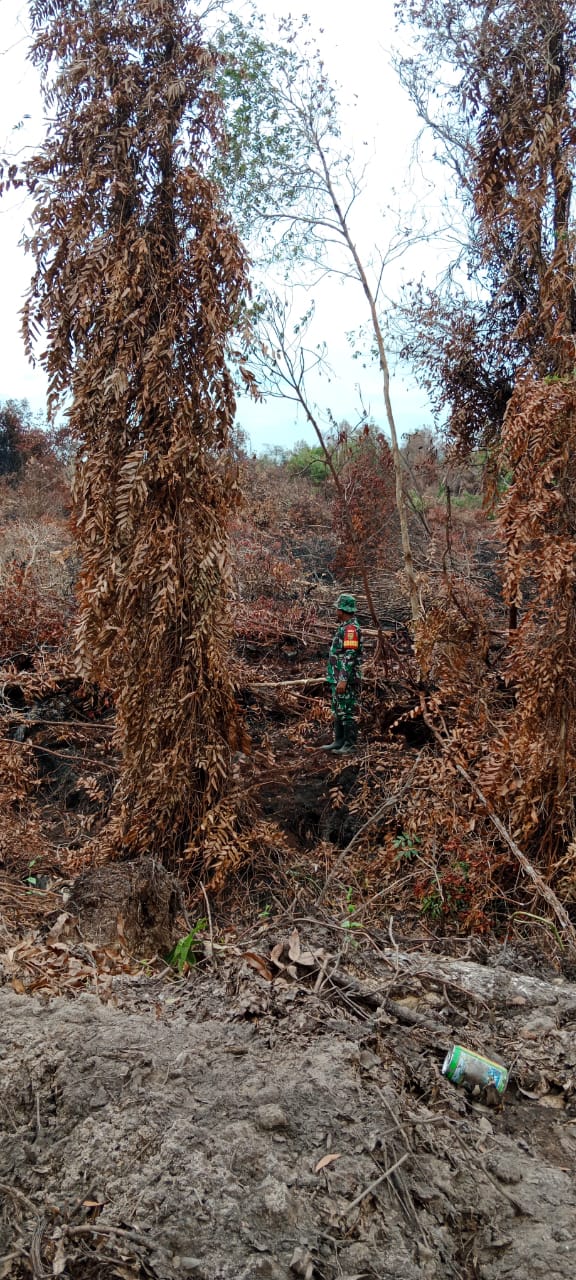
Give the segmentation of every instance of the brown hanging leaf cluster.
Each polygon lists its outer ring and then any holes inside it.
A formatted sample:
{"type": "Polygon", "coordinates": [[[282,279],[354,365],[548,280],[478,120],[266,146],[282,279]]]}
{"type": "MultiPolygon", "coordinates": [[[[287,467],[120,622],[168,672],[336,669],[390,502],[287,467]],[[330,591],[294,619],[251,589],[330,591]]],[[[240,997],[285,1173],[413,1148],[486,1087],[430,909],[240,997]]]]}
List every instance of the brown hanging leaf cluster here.
{"type": "Polygon", "coordinates": [[[206,172],[210,154],[221,145],[219,106],[211,85],[212,59],[184,0],[77,0],[35,0],[31,7],[34,36],[33,59],[41,71],[50,123],[44,147],[26,164],[25,179],[36,203],[29,245],[37,266],[23,318],[29,349],[40,331],[46,333],[45,363],[52,406],[70,396],[69,422],[78,445],[74,497],[74,523],[82,557],[78,651],[82,671],[114,691],[122,765],[106,841],[109,851],[154,851],[165,860],[176,860],[201,842],[202,828],[226,786],[237,718],[227,655],[229,579],[226,528],[236,501],[236,481],[226,451],[236,403],[226,353],[246,283],[246,257],[206,172]]]}
{"type": "Polygon", "coordinates": [[[399,544],[398,519],[395,504],[395,480],[392,452],[384,435],[366,427],[362,435],[356,436],[344,427],[339,430],[337,461],[340,486],[334,505],[334,528],[338,542],[334,564],[337,572],[342,578],[359,574],[359,553],[367,568],[372,572],[380,566],[399,568],[399,544]],[[352,541],[351,528],[355,534],[352,541]]]}
{"type": "MultiPolygon", "coordinates": [[[[508,343],[516,344],[516,384],[502,419],[496,461],[496,527],[503,549],[503,587],[510,614],[510,631],[498,650],[490,648],[489,613],[483,623],[481,601],[463,600],[456,580],[449,584],[419,637],[419,652],[435,683],[430,705],[436,725],[512,834],[542,870],[571,898],[576,880],[576,846],[574,842],[576,722],[575,618],[576,532],[576,385],[574,381],[576,314],[574,247],[571,206],[575,141],[576,20],[573,6],[561,0],[533,0],[522,6],[503,0],[489,6],[457,0],[443,13],[434,3],[425,10],[414,0],[419,23],[448,23],[457,63],[463,75],[456,89],[468,163],[467,179],[478,223],[478,240],[488,271],[499,272],[500,297],[506,299],[511,322],[508,343]]],[[[483,844],[486,881],[491,884],[504,854],[476,799],[468,795],[468,836],[462,782],[445,755],[430,780],[428,810],[421,800],[411,804],[430,843],[446,850],[456,838],[468,882],[474,873],[476,842],[483,844]]]]}
{"type": "Polygon", "coordinates": [[[498,440],[505,410],[513,388],[514,370],[519,360],[520,343],[512,339],[518,318],[517,312],[502,295],[501,272],[494,270],[495,295],[472,300],[468,297],[443,296],[441,292],[419,286],[410,290],[406,300],[410,318],[409,329],[403,339],[401,351],[402,357],[416,367],[419,381],[426,390],[438,419],[446,421],[446,433],[457,454],[466,459],[477,447],[490,448],[498,440]]]}
{"type": "Polygon", "coordinates": [[[433,128],[442,159],[454,173],[469,234],[458,264],[477,287],[459,286],[451,270],[436,289],[412,288],[407,299],[411,318],[403,353],[412,360],[451,436],[463,449],[495,444],[516,377],[529,361],[542,375],[556,371],[561,347],[569,369],[574,355],[571,337],[576,326],[571,217],[575,128],[576,20],[574,6],[566,0],[532,0],[520,6],[515,0],[410,0],[396,7],[399,21],[411,23],[418,36],[418,55],[399,59],[398,72],[424,122],[433,128]]]}
{"type": "Polygon", "coordinates": [[[571,379],[547,380],[530,379],[517,385],[504,425],[502,448],[515,477],[500,506],[499,525],[505,548],[504,590],[508,603],[518,609],[519,625],[510,635],[510,651],[506,666],[507,677],[516,694],[513,713],[493,752],[491,790],[506,794],[514,828],[525,840],[539,836],[541,852],[552,858],[574,839],[576,787],[576,480],[576,383],[571,379]]]}
{"type": "Polygon", "coordinates": [[[502,426],[500,467],[510,478],[499,512],[499,527],[505,548],[504,593],[520,627],[511,633],[506,675],[515,693],[515,707],[504,732],[495,740],[489,772],[492,791],[505,797],[512,827],[523,841],[538,839],[540,856],[553,860],[574,837],[575,670],[574,666],[576,543],[576,391],[573,380],[576,326],[575,264],[571,220],[573,150],[576,138],[573,86],[576,69],[576,22],[573,7],[560,0],[534,0],[526,7],[508,6],[511,46],[501,38],[501,14],[486,15],[477,64],[471,70],[468,86],[478,123],[473,193],[487,255],[512,230],[513,247],[505,286],[511,290],[520,269],[534,280],[533,300],[521,313],[515,333],[528,347],[527,372],[519,377],[502,426]]]}
{"type": "Polygon", "coordinates": [[[576,135],[573,89],[576,72],[576,18],[573,5],[563,0],[533,0],[521,6],[507,0],[484,12],[476,54],[465,81],[465,91],[477,129],[471,185],[480,225],[485,258],[488,262],[496,251],[503,268],[503,282],[507,294],[519,294],[519,317],[514,336],[528,345],[531,365],[541,373],[573,369],[576,322],[576,295],[571,210],[573,186],[573,157],[576,135]],[[525,288],[525,280],[531,281],[531,291],[525,288]],[[506,259],[501,251],[508,244],[506,259]]]}

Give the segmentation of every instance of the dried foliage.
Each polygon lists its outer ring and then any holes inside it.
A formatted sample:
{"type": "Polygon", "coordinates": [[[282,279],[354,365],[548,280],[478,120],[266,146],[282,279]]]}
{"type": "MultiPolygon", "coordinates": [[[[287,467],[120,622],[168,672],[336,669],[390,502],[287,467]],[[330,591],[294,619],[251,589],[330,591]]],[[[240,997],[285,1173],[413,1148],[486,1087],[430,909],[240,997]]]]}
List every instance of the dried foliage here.
{"type": "MultiPolygon", "coordinates": [[[[61,994],[71,998],[91,990],[104,1004],[112,997],[114,977],[123,974],[137,975],[143,967],[126,952],[119,943],[105,947],[96,947],[87,942],[62,938],[62,922],[67,917],[62,913],[47,933],[43,930],[29,931],[16,943],[0,952],[0,967],[3,979],[18,994],[42,994],[46,999],[61,994]]],[[[44,895],[48,900],[43,904],[45,915],[51,909],[53,914],[61,901],[57,895],[44,895]]],[[[21,923],[27,918],[21,902],[18,916],[21,923]]]]}
{"type": "Polygon", "coordinates": [[[502,892],[513,902],[516,869],[490,823],[477,793],[462,793],[462,774],[453,771],[450,755],[460,762],[537,869],[571,901],[576,873],[574,846],[574,576],[576,571],[574,339],[576,331],[574,244],[571,223],[575,121],[576,29],[573,7],[560,0],[533,0],[522,6],[501,0],[487,7],[476,0],[455,0],[447,6],[415,0],[406,11],[420,29],[424,63],[413,67],[412,86],[422,96],[424,70],[438,51],[453,65],[444,100],[450,111],[435,123],[449,164],[461,165],[471,219],[470,260],[492,291],[481,326],[475,329],[476,307],[427,300],[432,331],[422,356],[443,405],[450,405],[452,433],[463,450],[480,439],[496,445],[491,473],[498,535],[503,545],[503,587],[512,630],[496,650],[491,644],[490,602],[461,587],[453,571],[418,637],[419,653],[433,686],[427,706],[448,752],[420,780],[419,796],[410,805],[435,875],[439,915],[445,910],[441,886],[456,873],[467,884],[456,895],[471,902],[470,923],[502,892]]]}
{"type": "Polygon", "coordinates": [[[574,584],[576,573],[576,386],[573,379],[523,381],[516,389],[505,421],[502,448],[515,476],[500,507],[499,524],[506,551],[504,585],[507,601],[519,610],[519,627],[512,635],[506,675],[515,693],[515,706],[495,751],[491,774],[491,790],[505,798],[514,829],[523,840],[538,838],[542,855],[551,862],[574,840],[576,787],[576,621],[574,584]]]}
{"type": "Polygon", "coordinates": [[[435,604],[429,609],[417,643],[420,660],[430,690],[424,703],[421,691],[414,691],[414,707],[417,715],[424,713],[446,742],[447,754],[428,752],[418,761],[414,780],[403,806],[404,830],[418,838],[406,848],[392,846],[391,855],[398,866],[410,867],[413,877],[413,891],[424,915],[436,923],[448,920],[467,929],[482,931],[492,926],[504,900],[513,903],[516,868],[511,868],[509,854],[502,848],[482,806],[463,784],[453,762],[459,760],[484,780],[486,767],[492,760],[493,738],[509,715],[510,698],[498,670],[497,653],[492,646],[492,633],[499,620],[498,609],[481,587],[451,571],[438,581],[435,604]]]}
{"type": "Polygon", "coordinates": [[[539,836],[540,854],[552,860],[573,836],[574,791],[569,781],[574,743],[574,576],[576,569],[576,528],[574,498],[574,419],[576,404],[573,380],[576,303],[572,234],[570,228],[573,147],[576,140],[573,89],[576,66],[576,27],[574,9],[559,0],[535,0],[524,9],[505,5],[510,20],[514,54],[501,48],[501,11],[483,23],[483,45],[466,81],[472,110],[477,119],[477,148],[473,192],[488,257],[512,230],[514,247],[507,278],[508,290],[513,286],[518,262],[534,282],[535,300],[525,302],[515,332],[529,351],[530,375],[519,379],[503,425],[501,459],[511,470],[510,484],[502,505],[499,521],[506,552],[504,583],[508,603],[521,610],[519,631],[512,639],[507,675],[517,695],[515,711],[495,749],[496,771],[514,829],[525,840],[539,836]]]}
{"type": "Polygon", "coordinates": [[[476,287],[458,286],[461,273],[452,271],[438,292],[415,291],[410,302],[414,328],[406,340],[405,353],[414,360],[440,411],[447,409],[451,436],[465,448],[497,440],[516,376],[528,362],[543,376],[572,365],[576,309],[571,208],[573,189],[573,152],[575,140],[574,87],[576,72],[576,23],[573,5],[563,0],[532,0],[520,6],[513,0],[496,0],[488,6],[481,0],[412,0],[397,10],[400,20],[411,22],[418,39],[418,55],[400,60],[399,71],[423,120],[434,130],[441,160],[456,174],[469,236],[459,262],[476,287]]]}
{"type": "Polygon", "coordinates": [[[325,484],[320,490],[306,477],[293,472],[291,455],[283,460],[244,457],[241,463],[240,480],[244,500],[232,528],[231,549],[235,599],[234,622],[236,635],[243,645],[261,637],[306,634],[326,596],[331,602],[334,595],[333,576],[335,541],[332,526],[332,493],[325,484]]]}
{"type": "MultiPolygon", "coordinates": [[[[45,854],[46,842],[39,822],[35,798],[37,783],[37,770],[33,752],[29,744],[25,743],[0,739],[0,864],[3,869],[14,872],[20,876],[25,875],[30,864],[41,861],[45,854]]],[[[0,886],[0,900],[3,914],[10,911],[10,898],[6,899],[5,886],[0,886]]]]}
{"type": "Polygon", "coordinates": [[[0,661],[4,662],[15,656],[30,655],[43,645],[59,646],[67,635],[73,613],[72,601],[68,601],[67,609],[61,594],[46,589],[39,575],[19,562],[13,561],[9,565],[3,566],[0,575],[0,661]]]}
{"type": "MultiPolygon", "coordinates": [[[[489,534],[481,511],[455,513],[436,496],[426,518],[416,505],[411,521],[425,525],[417,585],[427,614],[416,627],[416,654],[391,647],[386,689],[367,628],[362,754],[344,764],[319,752],[328,710],[323,688],[324,656],[338,587],[356,588],[358,544],[384,615],[406,616],[390,593],[391,573],[402,561],[390,451],[374,434],[339,441],[337,477],[314,484],[288,466],[235,456],[249,502],[240,510],[229,445],[234,399],[225,357],[245,286],[243,255],[204,169],[219,145],[218,107],[210,87],[211,60],[179,0],[76,6],[74,24],[65,0],[35,4],[36,52],[55,117],[45,148],[25,172],[37,203],[32,240],[38,269],[25,315],[30,340],[37,324],[48,327],[47,365],[53,401],[72,388],[71,427],[79,444],[73,521],[82,551],[80,649],[84,670],[113,689],[122,761],[105,842],[100,839],[116,767],[101,723],[90,752],[88,733],[69,723],[63,747],[34,728],[33,700],[51,687],[41,663],[66,630],[51,632],[51,602],[27,603],[27,592],[46,588],[28,567],[6,562],[5,653],[28,646],[32,668],[21,681],[22,709],[9,708],[0,764],[5,865],[19,869],[16,844],[41,855],[40,762],[75,752],[73,785],[88,801],[58,865],[77,871],[89,840],[104,853],[149,853],[202,874],[205,890],[250,882],[266,910],[272,881],[292,873],[312,891],[341,874],[380,902],[416,911],[433,926],[487,930],[504,912],[534,906],[498,818],[565,902],[576,897],[574,639],[576,396],[573,376],[574,294],[569,217],[572,35],[565,5],[537,0],[520,11],[509,3],[410,6],[439,31],[463,30],[461,95],[469,197],[474,203],[479,253],[494,281],[502,269],[492,365],[486,362],[491,324],[478,336],[468,311],[444,328],[441,394],[454,411],[452,427],[463,447],[481,438],[494,444],[497,516],[489,534]],[[237,722],[234,683],[243,699],[252,740],[251,755],[237,722]],[[232,594],[239,656],[229,657],[226,607],[232,594]],[[504,550],[503,596],[492,565],[500,546],[504,550]],[[504,606],[518,614],[519,626],[506,635],[504,606]],[[510,17],[511,51],[501,48],[502,22],[510,17]],[[227,563],[227,530],[233,528],[232,576],[227,563]]],[[[438,477],[430,455],[422,471],[435,491],[438,477]]],[[[441,309],[431,302],[430,328],[446,323],[441,309]]],[[[409,490],[419,464],[405,454],[409,490]]],[[[433,362],[434,334],[422,360],[433,362]]]]}
{"type": "Polygon", "coordinates": [[[413,289],[407,302],[409,322],[401,344],[401,357],[415,366],[419,380],[429,394],[437,420],[446,422],[446,433],[461,457],[467,457],[473,448],[492,446],[499,436],[506,407],[512,391],[515,368],[518,362],[518,343],[510,338],[518,316],[503,313],[501,294],[498,290],[495,300],[472,303],[469,297],[458,293],[451,283],[448,291],[425,290],[421,285],[413,289]]]}
{"type": "Polygon", "coordinates": [[[37,267],[24,315],[29,346],[41,328],[48,334],[45,363],[52,406],[70,392],[69,424],[78,447],[74,492],[74,523],[82,556],[78,650],[83,671],[114,690],[122,765],[108,837],[110,850],[154,851],[167,861],[182,857],[187,845],[199,846],[209,810],[211,823],[229,771],[237,718],[226,652],[228,591],[227,524],[236,501],[235,479],[225,453],[235,404],[227,350],[245,285],[245,257],[206,171],[210,156],[220,145],[219,107],[211,85],[212,59],[183,0],[105,0],[96,7],[87,0],[35,0],[31,7],[34,35],[33,59],[41,72],[51,122],[44,147],[25,167],[26,183],[36,202],[30,246],[37,267]]]}
{"type": "Polygon", "coordinates": [[[334,506],[334,523],[338,542],[335,560],[336,572],[343,578],[350,574],[359,575],[361,566],[358,562],[359,552],[367,569],[388,568],[399,569],[401,565],[398,549],[400,544],[399,524],[395,503],[395,477],[392,453],[385,436],[367,427],[359,438],[341,429],[338,438],[337,462],[340,487],[334,506]],[[354,532],[355,542],[351,538],[350,524],[354,532]]]}
{"type": "Polygon", "coordinates": [[[520,312],[515,335],[528,346],[532,364],[542,374],[574,362],[573,332],[576,328],[576,300],[571,215],[573,152],[576,139],[573,93],[576,70],[576,17],[573,6],[564,0],[534,0],[522,7],[504,0],[482,19],[476,56],[462,85],[477,132],[472,189],[483,237],[485,258],[502,257],[502,247],[508,243],[506,291],[518,290],[520,312]],[[532,283],[532,291],[522,289],[526,276],[532,283]],[[509,39],[502,43],[503,25],[509,39]]]}

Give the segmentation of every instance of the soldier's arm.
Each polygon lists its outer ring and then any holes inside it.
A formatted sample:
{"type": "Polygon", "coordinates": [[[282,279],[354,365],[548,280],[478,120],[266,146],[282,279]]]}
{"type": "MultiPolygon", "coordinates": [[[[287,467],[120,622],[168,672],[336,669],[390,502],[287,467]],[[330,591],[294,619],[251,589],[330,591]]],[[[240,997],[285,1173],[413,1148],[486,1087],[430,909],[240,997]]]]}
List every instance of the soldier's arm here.
{"type": "Polygon", "coordinates": [[[333,641],[331,649],[335,671],[338,681],[341,679],[345,669],[345,657],[343,647],[343,637],[340,629],[336,634],[333,641]]]}
{"type": "Polygon", "coordinates": [[[348,622],[342,629],[340,633],[340,648],[338,668],[338,679],[339,691],[343,693],[350,679],[355,677],[357,670],[358,648],[360,648],[360,635],[357,627],[348,622]]]}
{"type": "Polygon", "coordinates": [[[336,680],[336,688],[338,693],[343,693],[346,687],[348,673],[347,672],[346,655],[344,651],[343,638],[343,629],[340,627],[334,638],[332,646],[332,652],[334,659],[334,665],[336,680]]]}
{"type": "Polygon", "coordinates": [[[356,624],[347,624],[343,631],[342,642],[342,656],[343,678],[347,680],[358,674],[361,651],[361,642],[359,629],[356,624]]]}
{"type": "Polygon", "coordinates": [[[344,672],[347,679],[350,675],[354,674],[357,669],[358,663],[358,653],[351,651],[344,654],[342,659],[344,672]]]}

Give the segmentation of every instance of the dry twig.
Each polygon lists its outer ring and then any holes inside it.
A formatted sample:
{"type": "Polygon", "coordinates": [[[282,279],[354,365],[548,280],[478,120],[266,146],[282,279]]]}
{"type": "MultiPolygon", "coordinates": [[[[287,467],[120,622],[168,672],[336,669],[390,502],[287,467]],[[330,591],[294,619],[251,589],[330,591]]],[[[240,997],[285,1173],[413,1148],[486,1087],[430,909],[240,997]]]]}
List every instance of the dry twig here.
{"type": "Polygon", "coordinates": [[[387,1179],[408,1159],[411,1152],[406,1151],[395,1163],[368,1186],[348,1207],[346,1211],[347,1215],[351,1213],[362,1201],[387,1179]]]}

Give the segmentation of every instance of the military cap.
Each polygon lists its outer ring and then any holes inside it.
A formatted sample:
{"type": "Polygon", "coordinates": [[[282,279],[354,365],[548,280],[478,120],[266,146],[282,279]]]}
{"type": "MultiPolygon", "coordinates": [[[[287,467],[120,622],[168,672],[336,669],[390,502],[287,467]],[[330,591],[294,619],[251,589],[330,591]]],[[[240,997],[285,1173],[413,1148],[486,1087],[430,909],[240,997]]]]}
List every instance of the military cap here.
{"type": "Polygon", "coordinates": [[[353,595],[344,593],[340,595],[336,603],[336,608],[341,611],[346,613],[355,614],[356,610],[356,601],[353,595]]]}

